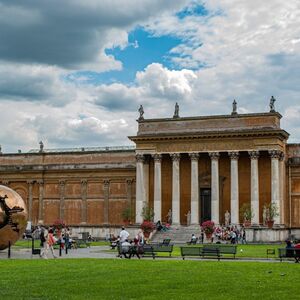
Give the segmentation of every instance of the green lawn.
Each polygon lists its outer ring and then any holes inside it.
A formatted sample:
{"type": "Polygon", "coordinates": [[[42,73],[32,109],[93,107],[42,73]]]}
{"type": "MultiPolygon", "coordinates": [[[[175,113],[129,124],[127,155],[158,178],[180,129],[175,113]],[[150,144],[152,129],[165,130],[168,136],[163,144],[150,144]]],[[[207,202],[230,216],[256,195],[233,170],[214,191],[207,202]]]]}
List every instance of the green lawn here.
{"type": "Polygon", "coordinates": [[[164,260],[86,259],[70,259],[66,260],[0,260],[0,300],[7,299],[252,299],[300,299],[299,287],[300,283],[300,264],[288,263],[235,262],[164,260]]]}

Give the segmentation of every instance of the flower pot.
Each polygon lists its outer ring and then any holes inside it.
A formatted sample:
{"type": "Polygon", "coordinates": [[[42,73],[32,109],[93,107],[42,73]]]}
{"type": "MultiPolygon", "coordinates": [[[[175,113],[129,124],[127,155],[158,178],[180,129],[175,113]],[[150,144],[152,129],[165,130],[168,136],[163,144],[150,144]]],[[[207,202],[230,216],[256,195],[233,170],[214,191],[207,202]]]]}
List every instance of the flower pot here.
{"type": "Polygon", "coordinates": [[[124,225],[127,226],[130,224],[130,220],[126,220],[128,219],[124,220],[123,221],[124,225]]]}
{"type": "Polygon", "coordinates": [[[251,225],[251,221],[249,220],[245,220],[244,223],[245,228],[246,227],[250,227],[251,225]]]}
{"type": "Polygon", "coordinates": [[[148,239],[151,233],[152,232],[144,231],[143,233],[145,238],[148,239]]]}
{"type": "Polygon", "coordinates": [[[267,224],[268,228],[272,228],[274,224],[274,220],[270,220],[266,222],[268,223],[267,224]]]}
{"type": "Polygon", "coordinates": [[[205,233],[207,241],[208,239],[209,241],[212,237],[212,233],[205,233]]]}

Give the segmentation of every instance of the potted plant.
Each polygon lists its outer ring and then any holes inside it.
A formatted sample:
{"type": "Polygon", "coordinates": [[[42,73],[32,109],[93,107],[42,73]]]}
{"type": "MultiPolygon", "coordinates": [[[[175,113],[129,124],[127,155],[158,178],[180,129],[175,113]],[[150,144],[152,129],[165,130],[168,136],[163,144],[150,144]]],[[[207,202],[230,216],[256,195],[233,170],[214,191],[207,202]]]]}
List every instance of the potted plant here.
{"type": "Polygon", "coordinates": [[[122,216],[124,224],[126,225],[130,224],[131,220],[131,209],[128,205],[128,207],[124,208],[122,212],[122,216]]]}
{"type": "Polygon", "coordinates": [[[251,225],[251,221],[254,216],[254,214],[251,209],[251,205],[249,203],[245,203],[241,206],[240,211],[240,216],[243,221],[245,227],[249,227],[251,225]]]}
{"type": "Polygon", "coordinates": [[[214,224],[215,225],[213,221],[209,220],[204,222],[203,222],[201,226],[203,231],[204,231],[205,234],[207,239],[210,239],[211,238],[215,228],[214,224]]]}
{"type": "Polygon", "coordinates": [[[274,217],[275,219],[278,215],[279,217],[278,206],[276,205],[277,204],[272,202],[267,205],[266,204],[267,214],[267,224],[268,228],[272,228],[274,224],[274,217]]]}
{"type": "Polygon", "coordinates": [[[154,211],[152,207],[151,207],[147,204],[145,205],[144,206],[142,210],[141,216],[143,217],[143,220],[148,221],[152,221],[153,223],[154,217],[154,211]]]}
{"type": "Polygon", "coordinates": [[[149,237],[151,233],[155,228],[155,224],[151,221],[144,220],[142,224],[141,223],[141,228],[144,234],[145,238],[149,238],[149,237]]]}

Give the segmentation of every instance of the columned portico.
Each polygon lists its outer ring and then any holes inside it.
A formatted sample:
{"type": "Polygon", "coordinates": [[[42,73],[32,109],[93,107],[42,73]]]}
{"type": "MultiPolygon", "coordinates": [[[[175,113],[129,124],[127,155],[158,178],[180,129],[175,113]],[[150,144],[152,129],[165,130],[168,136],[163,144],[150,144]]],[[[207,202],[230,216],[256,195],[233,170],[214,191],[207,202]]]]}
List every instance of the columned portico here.
{"type": "MultiPolygon", "coordinates": [[[[281,151],[275,150],[270,150],[269,153],[271,157],[271,201],[275,208],[279,213],[281,209],[280,206],[280,192],[279,167],[279,160],[281,155],[281,151]]],[[[281,221],[280,219],[280,215],[274,217],[274,224],[279,225],[281,221]]]]}
{"type": "Polygon", "coordinates": [[[239,193],[238,164],[239,152],[235,151],[233,152],[228,152],[229,158],[230,156],[231,174],[231,181],[230,206],[231,220],[231,224],[235,225],[239,224],[239,193]]]}
{"type": "Polygon", "coordinates": [[[142,223],[143,220],[142,215],[142,210],[145,203],[146,193],[145,194],[144,174],[144,156],[141,154],[137,154],[136,157],[136,223],[142,223]]]}
{"type": "Polygon", "coordinates": [[[191,161],[191,211],[191,225],[199,224],[199,185],[198,170],[198,166],[199,154],[197,153],[191,153],[189,154],[191,161]]]}
{"type": "Polygon", "coordinates": [[[219,156],[220,158],[219,152],[210,152],[209,155],[211,159],[211,219],[216,223],[214,224],[218,224],[220,223],[219,216],[219,204],[220,206],[219,199],[219,156]]]}
{"type": "Polygon", "coordinates": [[[179,225],[180,223],[180,153],[172,153],[170,155],[172,159],[172,224],[175,225],[179,225]]]}
{"type": "Polygon", "coordinates": [[[154,163],[154,221],[156,222],[160,220],[162,220],[161,205],[162,205],[161,200],[162,187],[161,186],[161,167],[162,155],[160,154],[155,154],[153,155],[154,163]]]}
{"type": "Polygon", "coordinates": [[[252,225],[259,225],[259,178],[258,165],[259,151],[249,151],[249,153],[251,160],[251,207],[252,217],[251,221],[252,225]]]}

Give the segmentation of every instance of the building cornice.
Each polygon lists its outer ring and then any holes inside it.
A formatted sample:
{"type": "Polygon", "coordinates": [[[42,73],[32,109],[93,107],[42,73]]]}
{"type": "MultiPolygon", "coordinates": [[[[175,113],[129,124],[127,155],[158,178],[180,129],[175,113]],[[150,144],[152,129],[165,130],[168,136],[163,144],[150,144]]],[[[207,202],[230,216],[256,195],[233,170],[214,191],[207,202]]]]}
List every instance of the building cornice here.
{"type": "Polygon", "coordinates": [[[157,141],[166,140],[185,140],[196,139],[219,138],[227,138],[250,137],[258,137],[275,136],[281,139],[279,140],[284,140],[288,139],[289,135],[286,131],[281,129],[279,130],[270,129],[270,130],[253,129],[251,130],[247,130],[225,131],[214,131],[186,133],[173,133],[165,134],[167,133],[151,134],[147,135],[147,134],[135,136],[129,136],[128,138],[135,142],[144,141],[148,141],[159,140],[157,141]]]}

